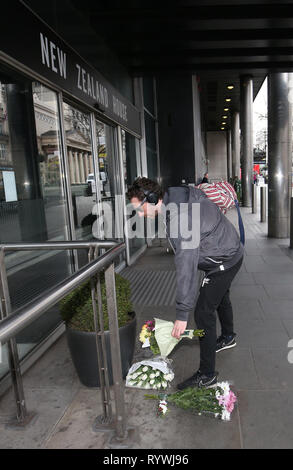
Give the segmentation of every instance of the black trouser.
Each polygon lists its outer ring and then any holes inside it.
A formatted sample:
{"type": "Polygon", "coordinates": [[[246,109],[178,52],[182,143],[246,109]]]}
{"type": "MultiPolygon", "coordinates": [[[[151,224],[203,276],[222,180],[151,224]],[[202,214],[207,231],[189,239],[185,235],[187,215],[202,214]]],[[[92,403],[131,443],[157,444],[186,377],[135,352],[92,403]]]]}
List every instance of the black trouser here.
{"type": "Polygon", "coordinates": [[[197,328],[205,330],[205,336],[200,339],[200,372],[207,375],[215,373],[216,343],[217,338],[216,325],[216,310],[221,326],[223,335],[230,335],[234,333],[233,328],[233,311],[229,296],[229,289],[234,278],[241,266],[243,259],[242,257],[237,264],[231,268],[225,271],[220,271],[209,276],[207,273],[206,277],[211,280],[200,288],[200,292],[194,315],[197,328]]]}

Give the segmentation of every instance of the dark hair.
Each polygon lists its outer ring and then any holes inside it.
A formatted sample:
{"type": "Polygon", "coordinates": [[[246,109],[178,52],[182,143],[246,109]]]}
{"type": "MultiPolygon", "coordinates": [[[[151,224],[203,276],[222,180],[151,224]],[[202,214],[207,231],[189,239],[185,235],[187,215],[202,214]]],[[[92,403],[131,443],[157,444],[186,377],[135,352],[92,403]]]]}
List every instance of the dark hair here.
{"type": "Polygon", "coordinates": [[[140,201],[144,201],[145,195],[143,191],[150,191],[154,193],[158,196],[159,199],[163,199],[164,193],[163,189],[162,188],[159,184],[154,181],[144,177],[138,177],[133,183],[133,185],[128,188],[127,195],[128,199],[130,200],[135,197],[136,198],[140,201]]]}

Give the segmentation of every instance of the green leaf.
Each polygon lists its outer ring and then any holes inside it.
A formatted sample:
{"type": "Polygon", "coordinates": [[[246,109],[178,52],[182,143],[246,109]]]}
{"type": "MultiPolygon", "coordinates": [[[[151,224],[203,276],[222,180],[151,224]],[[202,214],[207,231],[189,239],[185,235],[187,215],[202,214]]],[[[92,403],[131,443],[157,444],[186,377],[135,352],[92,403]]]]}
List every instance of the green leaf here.
{"type": "MultiPolygon", "coordinates": [[[[95,331],[93,310],[92,310],[91,287],[90,280],[77,288],[67,296],[60,302],[60,313],[63,319],[69,327],[83,331],[91,332],[95,331]]],[[[130,282],[115,272],[116,293],[118,322],[119,327],[128,323],[131,319],[129,312],[134,311],[130,299],[131,295],[130,282]]],[[[105,330],[109,330],[109,325],[107,309],[105,280],[103,274],[101,277],[101,290],[104,325],[105,330]]]]}

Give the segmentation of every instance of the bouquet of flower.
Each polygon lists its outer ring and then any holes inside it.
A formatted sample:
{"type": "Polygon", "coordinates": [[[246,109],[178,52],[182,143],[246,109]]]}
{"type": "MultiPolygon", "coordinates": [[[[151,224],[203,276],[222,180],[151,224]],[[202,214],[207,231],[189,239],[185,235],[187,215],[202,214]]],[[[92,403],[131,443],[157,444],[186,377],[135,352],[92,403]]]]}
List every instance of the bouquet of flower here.
{"type": "Polygon", "coordinates": [[[195,337],[200,337],[204,336],[204,330],[187,330],[183,333],[179,339],[174,338],[171,334],[174,326],[173,322],[171,322],[155,318],[153,321],[146,321],[142,328],[139,339],[143,343],[143,347],[150,347],[154,355],[161,354],[162,357],[167,357],[182,338],[185,337],[191,339],[195,337]]]}
{"type": "Polygon", "coordinates": [[[228,422],[237,400],[235,394],[230,390],[230,386],[228,382],[217,383],[217,386],[212,388],[202,388],[190,387],[178,392],[171,394],[149,395],[145,395],[145,399],[156,399],[160,400],[158,408],[158,415],[163,416],[168,412],[167,402],[172,403],[180,408],[192,410],[200,414],[208,414],[228,422]]]}
{"type": "Polygon", "coordinates": [[[139,339],[143,344],[142,348],[150,347],[150,348],[154,355],[156,355],[160,354],[160,350],[155,337],[155,322],[154,320],[152,321],[146,321],[145,323],[142,327],[140,334],[139,339]]]}
{"type": "Polygon", "coordinates": [[[126,386],[139,388],[146,389],[151,389],[162,390],[167,389],[168,385],[174,379],[174,374],[170,366],[170,361],[166,361],[159,358],[155,358],[157,359],[146,360],[132,365],[130,369],[126,378],[126,386]]]}

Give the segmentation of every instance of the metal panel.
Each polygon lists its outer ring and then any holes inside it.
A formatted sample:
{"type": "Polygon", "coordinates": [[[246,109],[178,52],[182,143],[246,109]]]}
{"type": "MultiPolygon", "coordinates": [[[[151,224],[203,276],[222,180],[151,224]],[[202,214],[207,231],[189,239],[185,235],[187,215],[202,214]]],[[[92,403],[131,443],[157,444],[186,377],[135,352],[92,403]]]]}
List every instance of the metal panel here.
{"type": "Polygon", "coordinates": [[[291,148],[292,138],[292,131],[291,108],[288,98],[289,92],[289,74],[285,73],[270,73],[268,81],[268,174],[269,178],[268,191],[268,234],[270,237],[283,238],[287,238],[289,234],[290,205],[291,189],[292,152],[291,148]]]}
{"type": "Polygon", "coordinates": [[[252,203],[252,191],[251,191],[253,180],[253,81],[251,76],[243,76],[241,79],[240,113],[241,143],[241,165],[242,171],[241,175],[242,189],[242,202],[245,207],[251,207],[252,203]]]}

